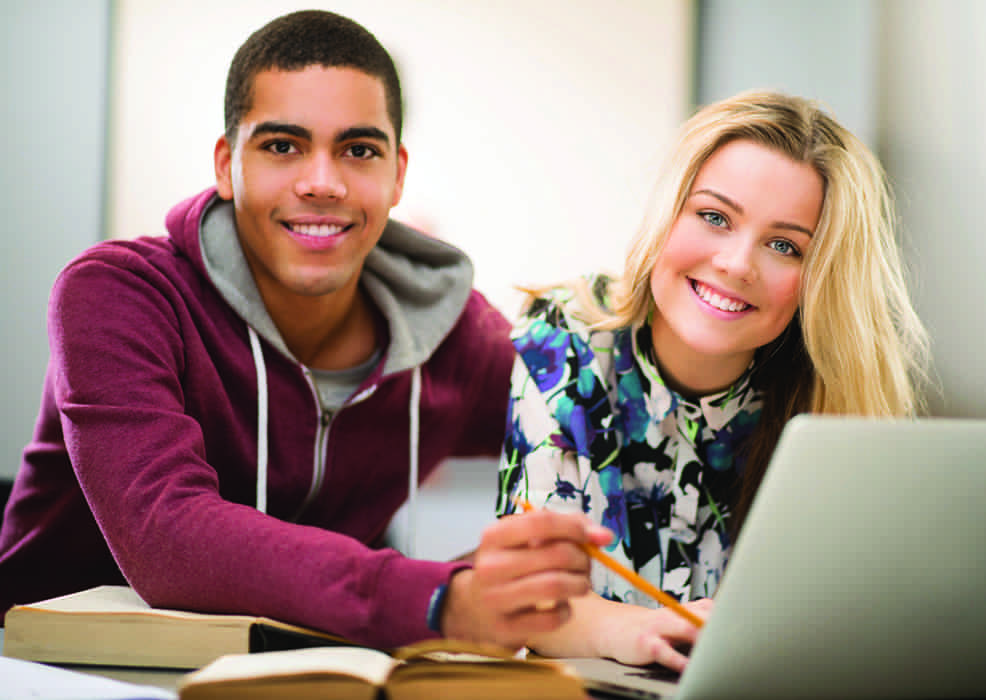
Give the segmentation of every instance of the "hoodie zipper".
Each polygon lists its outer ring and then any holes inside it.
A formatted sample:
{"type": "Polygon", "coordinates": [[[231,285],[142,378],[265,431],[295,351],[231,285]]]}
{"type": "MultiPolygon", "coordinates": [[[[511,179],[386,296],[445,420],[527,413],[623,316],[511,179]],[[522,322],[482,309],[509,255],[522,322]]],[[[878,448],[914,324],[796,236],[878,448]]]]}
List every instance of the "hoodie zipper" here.
{"type": "Polygon", "coordinates": [[[308,492],[302,504],[295,514],[293,520],[297,521],[315,499],[324,484],[326,473],[326,459],[330,429],[334,419],[342,409],[366,399],[375,392],[377,385],[373,384],[359,392],[348,400],[337,411],[323,410],[315,381],[309,368],[302,364],[302,371],[312,393],[315,404],[317,425],[314,447],[314,459],[311,484],[308,492]]]}
{"type": "Polygon", "coordinates": [[[324,481],[325,473],[325,466],[329,431],[335,414],[329,410],[323,410],[316,385],[308,367],[302,366],[302,371],[312,393],[315,404],[317,425],[314,447],[314,458],[311,483],[308,493],[292,520],[297,520],[314,500],[324,481]]]}

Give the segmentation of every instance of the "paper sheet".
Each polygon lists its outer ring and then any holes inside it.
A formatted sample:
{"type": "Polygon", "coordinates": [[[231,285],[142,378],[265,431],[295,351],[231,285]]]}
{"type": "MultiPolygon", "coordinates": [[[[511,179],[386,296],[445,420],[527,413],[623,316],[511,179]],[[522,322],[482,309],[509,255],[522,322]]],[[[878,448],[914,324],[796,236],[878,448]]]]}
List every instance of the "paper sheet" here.
{"type": "Polygon", "coordinates": [[[28,700],[36,698],[47,700],[177,700],[177,693],[151,686],[137,685],[93,675],[72,671],[34,662],[0,656],[0,700],[28,700]]]}

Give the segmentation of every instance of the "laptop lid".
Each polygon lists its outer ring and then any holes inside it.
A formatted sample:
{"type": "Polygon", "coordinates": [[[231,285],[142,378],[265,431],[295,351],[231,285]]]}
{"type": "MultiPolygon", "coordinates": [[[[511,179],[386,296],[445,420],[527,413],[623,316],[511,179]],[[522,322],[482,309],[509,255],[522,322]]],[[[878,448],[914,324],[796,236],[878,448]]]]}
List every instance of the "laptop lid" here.
{"type": "Polygon", "coordinates": [[[986,523],[986,421],[933,418],[909,421],[799,415],[786,426],[720,585],[715,607],[693,651],[676,698],[921,698],[968,697],[986,694],[986,523]]]}
{"type": "Polygon", "coordinates": [[[885,420],[839,417],[799,416],[787,424],[716,595],[716,606],[692,652],[689,665],[678,684],[608,660],[567,659],[594,693],[623,697],[692,699],[697,698],[933,698],[986,696],[986,601],[986,421],[957,419],[885,420]]]}

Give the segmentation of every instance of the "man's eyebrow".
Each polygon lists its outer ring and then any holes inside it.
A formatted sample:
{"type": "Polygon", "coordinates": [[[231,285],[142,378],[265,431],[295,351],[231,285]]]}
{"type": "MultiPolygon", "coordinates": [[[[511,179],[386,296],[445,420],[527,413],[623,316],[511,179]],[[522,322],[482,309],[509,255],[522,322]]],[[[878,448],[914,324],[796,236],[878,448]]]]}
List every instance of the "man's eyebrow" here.
{"type": "MultiPolygon", "coordinates": [[[[742,206],[728,197],[716,191],[707,189],[702,189],[692,193],[693,196],[699,194],[705,194],[713,197],[719,200],[735,211],[740,214],[744,213],[742,206]]],[[[772,223],[772,227],[800,232],[812,237],[814,232],[796,223],[781,221],[776,221],[772,223]]]]}
{"type": "MultiPolygon", "coordinates": [[[[250,136],[251,139],[263,135],[289,135],[312,141],[313,135],[309,129],[290,122],[266,121],[258,124],[253,130],[250,136]]],[[[345,129],[335,136],[335,142],[343,142],[356,139],[369,139],[389,144],[389,137],[387,133],[378,127],[370,126],[354,126],[345,129]]]]}
{"type": "Polygon", "coordinates": [[[269,121],[259,123],[250,134],[251,139],[265,134],[272,135],[289,135],[308,140],[311,140],[312,134],[310,130],[301,126],[287,122],[269,121]]]}
{"type": "Polygon", "coordinates": [[[373,126],[356,126],[345,129],[336,136],[335,140],[339,142],[357,139],[369,139],[383,142],[389,145],[390,142],[388,134],[380,128],[373,126]]]}

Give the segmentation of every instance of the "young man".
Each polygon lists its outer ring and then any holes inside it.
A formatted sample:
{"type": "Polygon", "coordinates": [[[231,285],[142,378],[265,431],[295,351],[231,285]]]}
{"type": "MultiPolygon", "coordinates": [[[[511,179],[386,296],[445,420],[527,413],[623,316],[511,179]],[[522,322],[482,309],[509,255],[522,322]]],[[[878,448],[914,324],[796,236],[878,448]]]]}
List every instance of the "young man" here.
{"type": "Polygon", "coordinates": [[[401,91],[392,59],[369,32],[346,18],[318,10],[282,16],[253,34],[236,53],[227,79],[225,132],[214,149],[217,186],[179,204],[167,215],[168,236],[96,245],[69,264],[53,286],[49,315],[51,358],[34,439],[26,449],[0,532],[0,613],[10,606],[99,585],[128,582],[154,606],[263,615],[329,631],[366,644],[389,647],[439,634],[515,646],[562,623],[569,614],[567,598],[587,592],[589,563],[577,543],[608,539],[584,520],[545,513],[506,519],[488,528],[471,564],[417,561],[377,546],[392,516],[417,483],[449,455],[497,455],[503,435],[512,350],[506,320],[471,288],[472,266],[460,251],[387,219],[401,196],[408,156],[401,142],[401,91]]]}

